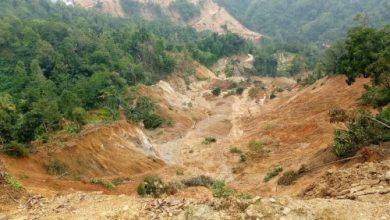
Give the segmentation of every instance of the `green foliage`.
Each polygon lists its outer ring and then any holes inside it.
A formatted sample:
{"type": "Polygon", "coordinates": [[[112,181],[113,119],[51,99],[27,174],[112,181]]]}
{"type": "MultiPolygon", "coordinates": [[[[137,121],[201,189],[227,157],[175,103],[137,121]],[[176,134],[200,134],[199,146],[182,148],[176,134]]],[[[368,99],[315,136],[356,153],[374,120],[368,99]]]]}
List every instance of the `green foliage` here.
{"type": "Polygon", "coordinates": [[[188,21],[195,17],[199,16],[201,11],[200,12],[200,7],[192,3],[187,0],[175,0],[170,4],[170,8],[178,12],[182,18],[183,20],[188,21]]]}
{"type": "Polygon", "coordinates": [[[236,90],[236,94],[238,95],[242,95],[243,91],[244,93],[245,88],[243,87],[237,87],[236,90]]]}
{"type": "Polygon", "coordinates": [[[242,154],[243,153],[242,150],[237,147],[231,147],[230,149],[230,153],[235,154],[242,154]]]}
{"type": "Polygon", "coordinates": [[[245,0],[241,1],[229,0],[216,0],[220,5],[225,7],[229,12],[245,25],[250,28],[263,34],[279,41],[291,43],[322,43],[342,39],[345,35],[345,30],[356,25],[354,18],[356,14],[363,12],[366,17],[364,17],[364,22],[368,22],[375,25],[382,25],[388,23],[390,18],[388,17],[389,3],[385,0],[376,0],[372,1],[358,0],[353,2],[347,1],[330,0],[326,1],[316,1],[298,0],[294,1],[284,0],[276,0],[272,1],[260,0],[245,0]],[[274,15],[278,15],[277,19],[274,15]]]}
{"type": "Polygon", "coordinates": [[[138,186],[137,191],[140,196],[148,196],[159,197],[166,192],[166,185],[159,177],[155,176],[149,176],[145,177],[143,182],[138,186]]]}
{"type": "Polygon", "coordinates": [[[76,134],[80,133],[82,128],[81,128],[80,124],[75,123],[71,123],[66,125],[65,125],[64,129],[69,133],[72,134],[76,134]]]}
{"type": "Polygon", "coordinates": [[[114,190],[116,186],[111,182],[105,180],[94,178],[90,180],[90,183],[95,185],[99,185],[109,190],[114,190]]]}
{"type": "Polygon", "coordinates": [[[336,129],[334,132],[334,138],[332,146],[334,152],[337,156],[342,157],[346,157],[350,156],[354,154],[363,146],[370,144],[378,144],[384,140],[384,136],[385,132],[384,128],[377,122],[373,120],[374,116],[367,112],[359,112],[348,121],[347,125],[347,129],[336,129]]]}
{"type": "Polygon", "coordinates": [[[146,116],[143,121],[144,127],[147,129],[155,129],[159,127],[163,122],[163,119],[159,116],[155,114],[151,114],[151,115],[146,116]]]}
{"type": "Polygon", "coordinates": [[[225,182],[220,180],[217,180],[212,184],[211,189],[212,193],[214,197],[219,198],[225,198],[233,195],[234,193],[234,191],[226,186],[225,182]]]}
{"type": "Polygon", "coordinates": [[[47,173],[50,175],[62,175],[66,174],[67,170],[68,169],[66,164],[63,162],[59,160],[53,160],[48,164],[46,168],[47,168],[47,173]]]}
{"type": "Polygon", "coordinates": [[[212,90],[212,94],[215,96],[219,96],[221,93],[221,88],[219,87],[217,87],[212,90]]]}
{"type": "Polygon", "coordinates": [[[11,141],[11,142],[6,144],[0,151],[3,152],[8,155],[14,157],[24,157],[28,155],[29,151],[25,144],[19,143],[15,141],[11,141]]]}
{"type": "Polygon", "coordinates": [[[17,191],[21,191],[19,190],[23,189],[23,185],[15,178],[13,176],[7,175],[5,177],[5,181],[6,185],[10,187],[12,190],[17,191]]]}
{"type": "Polygon", "coordinates": [[[244,154],[241,154],[240,157],[240,162],[242,163],[246,162],[247,158],[248,157],[244,154]]]}
{"type": "Polygon", "coordinates": [[[207,145],[214,143],[218,142],[217,141],[216,138],[212,137],[206,137],[202,142],[202,144],[207,145]]]}
{"type": "Polygon", "coordinates": [[[270,181],[273,177],[277,176],[279,173],[283,171],[283,169],[281,165],[279,164],[275,164],[277,165],[273,165],[271,169],[269,170],[265,176],[264,175],[263,181],[266,182],[270,181]]]}

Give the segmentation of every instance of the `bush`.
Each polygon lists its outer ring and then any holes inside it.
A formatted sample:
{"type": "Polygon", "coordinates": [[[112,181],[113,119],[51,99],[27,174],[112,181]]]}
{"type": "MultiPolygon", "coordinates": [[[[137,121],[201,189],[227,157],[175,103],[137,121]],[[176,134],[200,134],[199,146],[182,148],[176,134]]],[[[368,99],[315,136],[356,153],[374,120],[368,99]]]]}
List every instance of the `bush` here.
{"type": "Polygon", "coordinates": [[[79,107],[77,107],[73,109],[71,115],[71,119],[81,125],[84,125],[86,122],[86,117],[87,113],[86,112],[83,108],[79,107]]]}
{"type": "Polygon", "coordinates": [[[266,150],[264,150],[264,147],[265,143],[264,142],[252,140],[249,144],[248,146],[251,151],[260,156],[263,156],[266,152],[266,150]]]}
{"type": "Polygon", "coordinates": [[[385,136],[386,132],[382,125],[375,121],[372,115],[365,111],[359,111],[352,117],[347,124],[347,129],[336,129],[334,132],[334,137],[332,147],[335,154],[339,157],[346,157],[354,155],[361,147],[370,144],[379,144],[380,142],[385,140],[385,136]]]}
{"type": "Polygon", "coordinates": [[[249,97],[253,99],[255,99],[260,91],[259,88],[254,87],[256,88],[251,88],[248,92],[249,97]]]}
{"type": "Polygon", "coordinates": [[[90,180],[91,185],[92,184],[99,185],[109,190],[114,190],[116,186],[111,182],[100,179],[98,179],[94,178],[90,180]]]}
{"type": "Polygon", "coordinates": [[[22,144],[15,141],[11,141],[11,142],[5,145],[1,151],[10,156],[15,157],[24,157],[28,155],[29,151],[25,144],[22,144]]]}
{"type": "Polygon", "coordinates": [[[66,131],[71,134],[77,134],[81,132],[81,125],[77,123],[71,123],[67,125],[66,124],[65,129],[66,131]]]}
{"type": "Polygon", "coordinates": [[[221,88],[217,87],[212,90],[212,94],[215,96],[219,96],[221,93],[221,88]]]}
{"type": "Polygon", "coordinates": [[[279,178],[277,183],[279,184],[277,185],[282,185],[287,186],[292,184],[298,179],[299,175],[297,172],[293,171],[288,171],[284,173],[283,174],[280,178],[279,178]]]}
{"type": "Polygon", "coordinates": [[[145,177],[143,182],[138,186],[137,191],[140,196],[145,197],[143,196],[148,196],[159,197],[166,192],[166,185],[159,177],[155,176],[149,176],[145,177]]]}
{"type": "Polygon", "coordinates": [[[63,162],[59,160],[52,160],[47,166],[47,173],[50,175],[64,175],[67,171],[67,165],[63,162]]]}
{"type": "Polygon", "coordinates": [[[208,145],[212,143],[216,143],[217,142],[216,138],[212,137],[206,137],[202,142],[202,144],[208,145]]]}
{"type": "Polygon", "coordinates": [[[227,188],[224,181],[218,180],[212,184],[211,189],[213,196],[217,198],[225,198],[230,196],[234,194],[234,191],[231,189],[227,188]]]}
{"type": "Polygon", "coordinates": [[[241,163],[246,162],[247,158],[245,154],[241,154],[240,157],[240,162],[243,162],[241,163]]]}
{"type": "Polygon", "coordinates": [[[155,114],[151,114],[151,115],[146,116],[144,120],[143,121],[144,127],[147,129],[155,129],[159,127],[160,127],[163,122],[163,119],[159,116],[155,114]]]}
{"type": "Polygon", "coordinates": [[[238,95],[242,95],[243,91],[244,93],[245,88],[243,87],[239,87],[237,88],[236,89],[236,94],[238,95]]]}
{"type": "Polygon", "coordinates": [[[12,176],[8,175],[5,176],[5,181],[6,185],[10,187],[12,190],[16,191],[20,191],[23,187],[23,186],[17,179],[12,176]]]}
{"type": "Polygon", "coordinates": [[[283,169],[281,165],[280,164],[276,164],[275,166],[274,164],[270,171],[266,174],[263,180],[264,182],[268,182],[270,180],[274,177],[278,175],[279,173],[283,171],[283,169]]]}
{"type": "Polygon", "coordinates": [[[195,187],[199,186],[210,187],[214,184],[214,180],[211,178],[207,176],[202,175],[200,176],[195,177],[185,180],[182,181],[182,182],[185,186],[190,187],[195,187]]]}
{"type": "Polygon", "coordinates": [[[343,122],[347,121],[349,118],[347,114],[346,110],[338,108],[332,108],[329,112],[330,119],[330,123],[334,123],[343,122]]]}
{"type": "Polygon", "coordinates": [[[230,153],[235,154],[241,154],[244,152],[240,151],[242,150],[237,147],[231,147],[230,149],[230,153]]]}

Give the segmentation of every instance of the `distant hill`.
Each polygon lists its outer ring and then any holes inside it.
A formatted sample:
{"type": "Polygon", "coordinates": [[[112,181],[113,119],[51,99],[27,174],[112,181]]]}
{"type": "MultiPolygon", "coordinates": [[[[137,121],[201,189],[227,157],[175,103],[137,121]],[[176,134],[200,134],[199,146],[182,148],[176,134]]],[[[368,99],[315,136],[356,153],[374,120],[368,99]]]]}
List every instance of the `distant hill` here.
{"type": "Polygon", "coordinates": [[[288,42],[313,42],[326,43],[344,37],[349,28],[358,24],[354,20],[355,14],[362,13],[365,17],[364,22],[375,26],[384,24],[390,22],[390,2],[386,0],[321,0],[243,0],[239,1],[235,0],[216,0],[216,2],[226,9],[243,24],[252,30],[260,32],[272,38],[288,42]]]}

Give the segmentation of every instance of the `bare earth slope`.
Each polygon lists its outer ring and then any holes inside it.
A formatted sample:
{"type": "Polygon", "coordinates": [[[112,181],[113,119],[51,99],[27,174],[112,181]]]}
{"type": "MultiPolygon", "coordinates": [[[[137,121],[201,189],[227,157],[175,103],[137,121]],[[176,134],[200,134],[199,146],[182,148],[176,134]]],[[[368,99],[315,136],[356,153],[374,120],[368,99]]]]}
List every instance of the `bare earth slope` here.
{"type": "MultiPolygon", "coordinates": [[[[220,34],[225,32],[222,26],[226,25],[228,29],[234,33],[238,34],[245,38],[252,40],[255,42],[259,42],[261,38],[261,34],[252,31],[245,27],[232,16],[223,8],[211,0],[192,0],[193,3],[199,5],[201,8],[201,15],[190,20],[187,24],[199,31],[209,30],[220,34]]],[[[179,22],[183,22],[178,14],[170,9],[170,4],[174,0],[136,0],[139,2],[144,4],[151,3],[159,5],[166,16],[169,16],[172,21],[179,22]]],[[[123,11],[120,0],[100,0],[104,12],[117,16],[123,17],[127,14],[123,11]]],[[[88,8],[94,7],[98,1],[95,0],[75,0],[76,3],[83,7],[88,8]]],[[[156,15],[151,14],[153,10],[145,10],[143,13],[144,18],[151,19],[156,15]]]]}
{"type": "MultiPolygon", "coordinates": [[[[202,66],[197,65],[195,77],[190,78],[191,84],[187,86],[182,78],[174,76],[151,87],[142,86],[139,92],[161,102],[159,114],[171,117],[174,122],[171,127],[164,127],[148,132],[139,126],[120,121],[107,125],[91,126],[77,136],[60,139],[59,143],[49,143],[38,148],[36,153],[25,159],[14,159],[1,155],[0,159],[4,161],[6,170],[23,183],[27,194],[15,200],[7,195],[2,195],[11,205],[1,211],[8,216],[17,219],[258,219],[390,219],[390,182],[386,175],[390,168],[388,151],[381,151],[380,162],[376,161],[361,164],[362,160],[356,160],[343,164],[338,163],[320,167],[307,173],[290,186],[277,186],[275,177],[267,183],[263,183],[264,176],[274,164],[280,164],[284,170],[297,170],[303,164],[309,169],[327,163],[335,159],[327,149],[332,139],[333,128],[337,126],[329,123],[328,112],[331,107],[354,108],[368,79],[359,79],[351,86],[346,85],[345,78],[340,76],[323,79],[310,86],[298,86],[294,80],[283,78],[253,78],[249,80],[238,76],[226,80],[224,75],[217,76],[202,66]],[[209,189],[201,187],[180,189],[175,195],[157,199],[136,197],[136,188],[145,175],[157,175],[167,182],[176,182],[199,175],[206,175],[226,181],[227,185],[242,193],[251,193],[255,199],[234,198],[224,199],[214,199],[209,189]],[[80,175],[49,176],[46,172],[46,163],[55,158],[68,163],[70,173],[75,173],[80,175]],[[95,177],[110,181],[117,177],[130,177],[128,181],[111,190],[90,183],[89,179],[95,177]],[[267,153],[259,157],[252,157],[247,144],[253,140],[261,142],[267,153]],[[228,95],[232,80],[248,87],[242,95],[228,95]],[[233,145],[249,155],[245,162],[240,162],[240,157],[229,152],[233,145]],[[217,98],[210,91],[217,86],[221,87],[223,91],[217,98]],[[203,144],[205,137],[214,137],[217,143],[203,144]],[[249,89],[261,88],[256,96],[250,95],[249,89]],[[90,193],[90,191],[104,191],[104,193],[90,193]],[[272,93],[277,96],[271,98],[272,93]]],[[[246,65],[251,56],[239,58],[242,65],[246,65]]],[[[225,62],[215,68],[222,68],[225,62]]]]}

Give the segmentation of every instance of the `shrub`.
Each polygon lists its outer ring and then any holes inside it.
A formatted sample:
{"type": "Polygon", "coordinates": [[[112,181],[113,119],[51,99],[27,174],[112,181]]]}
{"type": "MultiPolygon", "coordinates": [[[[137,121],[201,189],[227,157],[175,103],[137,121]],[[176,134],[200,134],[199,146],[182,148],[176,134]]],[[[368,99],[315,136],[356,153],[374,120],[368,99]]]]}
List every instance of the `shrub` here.
{"type": "Polygon", "coordinates": [[[130,178],[128,177],[122,178],[124,177],[118,177],[114,179],[110,182],[115,186],[118,186],[122,184],[126,181],[130,181],[130,178]]]}
{"type": "Polygon", "coordinates": [[[346,157],[354,155],[362,146],[370,144],[378,144],[385,139],[385,135],[386,133],[383,127],[378,122],[374,121],[373,117],[370,113],[363,111],[359,111],[352,117],[350,119],[346,126],[347,126],[347,129],[335,129],[334,134],[332,148],[335,154],[339,157],[346,157]]]}
{"type": "Polygon", "coordinates": [[[231,147],[230,149],[230,153],[235,154],[241,154],[244,152],[240,151],[242,150],[237,147],[231,147]]]}
{"type": "Polygon", "coordinates": [[[138,186],[137,191],[140,196],[148,196],[159,197],[166,192],[166,185],[159,177],[155,176],[149,176],[145,177],[143,182],[138,186]]]}
{"type": "Polygon", "coordinates": [[[23,186],[17,179],[12,176],[8,175],[5,176],[5,181],[6,185],[10,187],[12,190],[16,191],[20,191],[23,187],[23,186]]]}
{"type": "Polygon", "coordinates": [[[206,137],[202,142],[202,144],[209,145],[209,144],[217,142],[216,138],[212,137],[206,137]]]}
{"type": "Polygon", "coordinates": [[[86,123],[86,112],[83,108],[79,107],[77,107],[73,109],[71,115],[71,119],[78,123],[78,124],[83,125],[86,123]]]}
{"type": "Polygon", "coordinates": [[[227,188],[224,181],[218,180],[212,184],[211,189],[213,196],[217,198],[225,198],[230,196],[233,195],[234,191],[231,189],[227,188]]]}
{"type": "Polygon", "coordinates": [[[238,95],[242,95],[243,91],[244,93],[245,88],[243,87],[239,87],[237,88],[236,89],[236,94],[238,95]]]}
{"type": "Polygon", "coordinates": [[[248,92],[249,97],[253,99],[255,99],[260,91],[259,89],[255,87],[256,88],[251,88],[248,92]]]}
{"type": "Polygon", "coordinates": [[[240,162],[243,162],[241,163],[246,162],[247,158],[245,154],[241,154],[240,157],[240,162]]]}
{"type": "Polygon", "coordinates": [[[66,173],[67,169],[67,165],[63,162],[59,160],[52,160],[47,166],[47,170],[48,174],[53,175],[64,175],[66,173]]]}
{"type": "Polygon", "coordinates": [[[28,155],[29,151],[25,144],[19,143],[15,141],[11,141],[11,142],[5,145],[1,151],[10,156],[15,157],[24,157],[28,155]]]}
{"type": "Polygon", "coordinates": [[[195,177],[185,180],[182,181],[182,182],[185,186],[190,187],[202,186],[206,187],[210,187],[214,184],[214,180],[211,178],[207,176],[203,175],[195,177]]]}
{"type": "Polygon", "coordinates": [[[215,96],[219,96],[221,93],[221,88],[217,87],[212,90],[212,94],[215,96]]]}
{"type": "Polygon", "coordinates": [[[110,190],[114,190],[116,186],[111,182],[100,179],[94,178],[90,180],[91,185],[92,184],[99,185],[105,188],[110,190]]]}
{"type": "Polygon", "coordinates": [[[252,140],[249,144],[248,146],[250,150],[256,153],[261,154],[265,153],[264,146],[265,143],[264,142],[252,140]]]}
{"type": "Polygon", "coordinates": [[[184,171],[180,169],[177,169],[176,171],[176,175],[179,176],[183,176],[184,175],[184,171]]]}
{"type": "Polygon", "coordinates": [[[65,126],[65,130],[69,133],[74,134],[76,134],[80,133],[81,129],[81,125],[77,123],[71,123],[65,126]]]}
{"type": "Polygon", "coordinates": [[[283,169],[281,165],[280,164],[276,164],[275,166],[274,164],[270,171],[266,174],[263,180],[264,182],[268,182],[270,180],[274,177],[278,175],[283,169]]]}
{"type": "Polygon", "coordinates": [[[336,108],[332,108],[329,112],[330,119],[330,123],[334,123],[343,122],[347,121],[349,118],[346,111],[344,109],[336,108]]]}
{"type": "Polygon", "coordinates": [[[277,185],[282,185],[287,186],[292,184],[298,179],[299,175],[297,172],[293,171],[288,171],[284,173],[283,174],[280,178],[279,178],[277,183],[279,184],[277,185]]]}
{"type": "Polygon", "coordinates": [[[272,99],[276,98],[276,95],[274,91],[272,91],[270,97],[270,99],[272,99]]]}
{"type": "Polygon", "coordinates": [[[163,122],[163,120],[160,116],[153,114],[146,116],[144,120],[143,121],[144,127],[147,129],[155,129],[159,127],[163,122]]]}

